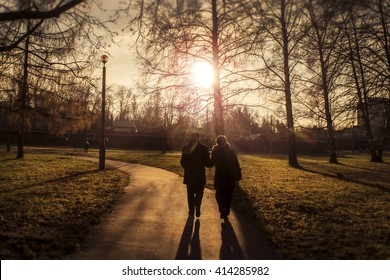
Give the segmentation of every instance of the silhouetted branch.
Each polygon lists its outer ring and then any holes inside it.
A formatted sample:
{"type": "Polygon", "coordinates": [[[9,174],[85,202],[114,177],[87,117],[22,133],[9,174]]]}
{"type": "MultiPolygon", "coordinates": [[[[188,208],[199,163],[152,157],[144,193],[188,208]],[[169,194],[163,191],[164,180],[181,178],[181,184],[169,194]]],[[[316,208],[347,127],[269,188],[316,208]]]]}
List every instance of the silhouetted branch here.
{"type": "Polygon", "coordinates": [[[68,10],[85,1],[86,0],[71,0],[66,3],[61,5],[62,1],[59,3],[60,4],[51,10],[45,11],[43,11],[26,9],[18,11],[13,11],[0,13],[0,22],[9,21],[19,20],[24,19],[45,19],[49,18],[58,17],[63,13],[68,10]]]}

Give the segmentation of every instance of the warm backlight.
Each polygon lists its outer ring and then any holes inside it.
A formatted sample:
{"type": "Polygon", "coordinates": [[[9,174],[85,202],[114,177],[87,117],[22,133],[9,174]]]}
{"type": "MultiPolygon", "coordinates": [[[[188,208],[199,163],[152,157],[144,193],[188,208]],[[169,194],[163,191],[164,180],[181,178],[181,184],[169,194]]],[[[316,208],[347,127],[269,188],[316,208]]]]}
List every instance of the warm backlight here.
{"type": "Polygon", "coordinates": [[[203,61],[198,61],[193,64],[192,69],[192,74],[194,83],[199,87],[206,88],[211,87],[213,80],[213,69],[211,64],[207,62],[203,61]]]}

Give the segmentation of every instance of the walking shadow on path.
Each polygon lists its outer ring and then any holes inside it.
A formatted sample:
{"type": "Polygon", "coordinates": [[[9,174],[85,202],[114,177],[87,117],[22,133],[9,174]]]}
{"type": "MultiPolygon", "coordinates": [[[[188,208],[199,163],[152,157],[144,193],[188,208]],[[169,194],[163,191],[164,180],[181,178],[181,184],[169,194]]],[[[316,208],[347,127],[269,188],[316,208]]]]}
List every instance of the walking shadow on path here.
{"type": "Polygon", "coordinates": [[[193,230],[194,220],[194,216],[189,216],[186,221],[180,242],[175,259],[180,260],[184,260],[188,259],[195,260],[202,260],[199,232],[200,228],[200,221],[197,219],[195,223],[194,232],[193,230]]]}
{"type": "Polygon", "coordinates": [[[225,219],[225,220],[221,225],[221,234],[222,244],[220,250],[220,259],[223,260],[241,260],[245,259],[244,253],[243,253],[233,228],[229,220],[225,219]]]}

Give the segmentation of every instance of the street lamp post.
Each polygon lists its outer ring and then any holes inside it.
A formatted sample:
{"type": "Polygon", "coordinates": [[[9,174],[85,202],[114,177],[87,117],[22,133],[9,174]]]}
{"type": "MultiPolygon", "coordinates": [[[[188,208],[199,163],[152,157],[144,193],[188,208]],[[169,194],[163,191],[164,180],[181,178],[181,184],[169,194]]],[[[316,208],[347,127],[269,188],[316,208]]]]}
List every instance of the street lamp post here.
{"type": "Polygon", "coordinates": [[[108,56],[106,55],[102,55],[101,60],[103,63],[103,67],[102,88],[102,101],[101,122],[101,134],[99,154],[99,169],[104,171],[105,167],[105,156],[106,152],[105,133],[105,97],[106,77],[106,63],[108,60],[108,56]]]}

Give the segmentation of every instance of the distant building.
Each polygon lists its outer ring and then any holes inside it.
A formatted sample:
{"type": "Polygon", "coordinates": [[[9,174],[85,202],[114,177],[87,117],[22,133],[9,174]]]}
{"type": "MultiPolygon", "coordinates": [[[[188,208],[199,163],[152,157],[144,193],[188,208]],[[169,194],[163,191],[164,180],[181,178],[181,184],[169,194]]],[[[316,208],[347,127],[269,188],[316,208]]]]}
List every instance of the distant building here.
{"type": "Polygon", "coordinates": [[[137,132],[137,128],[134,122],[133,121],[123,120],[112,121],[112,128],[111,128],[113,132],[122,133],[132,133],[137,132]]]}

